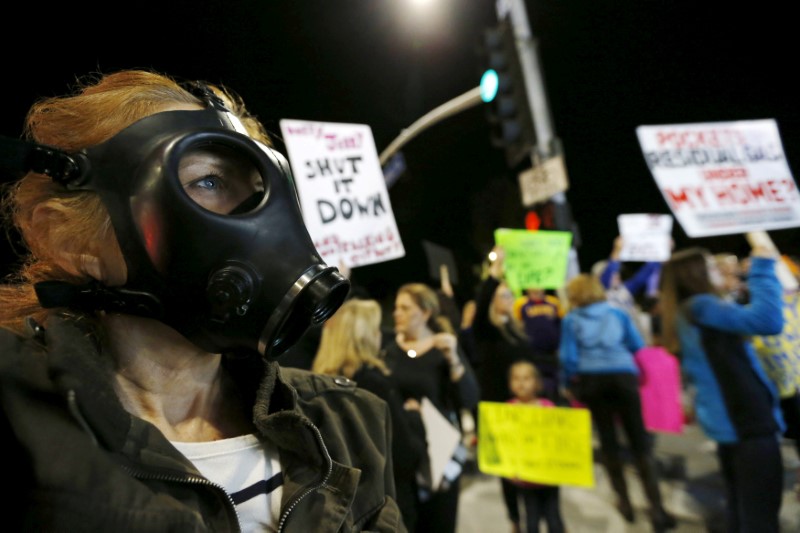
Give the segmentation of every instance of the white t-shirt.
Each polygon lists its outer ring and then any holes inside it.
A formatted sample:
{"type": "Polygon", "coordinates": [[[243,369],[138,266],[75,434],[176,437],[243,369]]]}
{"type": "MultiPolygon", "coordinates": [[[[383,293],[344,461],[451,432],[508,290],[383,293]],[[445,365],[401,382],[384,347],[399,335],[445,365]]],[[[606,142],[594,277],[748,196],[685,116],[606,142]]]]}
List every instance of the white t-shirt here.
{"type": "Polygon", "coordinates": [[[209,480],[223,487],[235,502],[242,532],[268,532],[277,530],[283,479],[279,464],[277,451],[251,434],[222,440],[207,442],[171,442],[175,447],[194,464],[197,469],[209,480]]]}

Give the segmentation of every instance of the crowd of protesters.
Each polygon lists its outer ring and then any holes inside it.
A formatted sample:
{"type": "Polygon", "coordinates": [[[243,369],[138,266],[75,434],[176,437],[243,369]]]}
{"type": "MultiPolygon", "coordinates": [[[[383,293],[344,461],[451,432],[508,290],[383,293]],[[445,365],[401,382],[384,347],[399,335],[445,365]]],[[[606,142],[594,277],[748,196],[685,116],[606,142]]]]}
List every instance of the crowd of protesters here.
{"type": "MultiPolygon", "coordinates": [[[[393,326],[383,328],[380,354],[381,375],[404,400],[406,415],[420,433],[413,438],[425,441],[424,424],[419,423],[420,401],[425,398],[464,435],[463,419],[467,418],[477,436],[479,401],[588,408],[600,446],[598,457],[617,496],[616,508],[628,523],[636,521],[623,468],[628,461],[633,464],[650,505],[648,518],[654,531],[674,530],[678,523],[662,498],[653,450],[656,434],[644,425],[640,388],[646,376],[637,355],[650,346],[678,362],[682,387],[693,394],[683,416],[685,421],[696,421],[715,448],[725,488],[728,531],[778,531],[782,489],[781,438],[796,440],[800,432],[800,339],[800,298],[797,291],[782,290],[775,268],[781,260],[796,270],[794,263],[771,248],[755,247],[749,257],[715,254],[698,247],[674,251],[668,261],[625,265],[618,259],[623,240],[617,236],[608,259],[599,262],[588,272],[572,277],[559,291],[530,286],[515,296],[505,279],[504,250],[496,246],[479,284],[458,306],[445,266],[441,270],[440,287],[422,282],[402,285],[393,304],[393,326]],[[626,432],[623,440],[617,436],[618,428],[626,432]]],[[[440,485],[431,484],[429,463],[422,457],[413,480],[415,505],[409,506],[411,531],[455,531],[460,477],[466,455],[460,444],[440,485]]],[[[540,517],[556,529],[564,527],[555,486],[499,477],[511,531],[535,531],[540,517]]],[[[481,441],[473,436],[465,445],[479,447],[481,441]]],[[[354,368],[344,368],[341,372],[353,378],[354,368]]],[[[370,298],[363,291],[352,298],[370,298]]]]}

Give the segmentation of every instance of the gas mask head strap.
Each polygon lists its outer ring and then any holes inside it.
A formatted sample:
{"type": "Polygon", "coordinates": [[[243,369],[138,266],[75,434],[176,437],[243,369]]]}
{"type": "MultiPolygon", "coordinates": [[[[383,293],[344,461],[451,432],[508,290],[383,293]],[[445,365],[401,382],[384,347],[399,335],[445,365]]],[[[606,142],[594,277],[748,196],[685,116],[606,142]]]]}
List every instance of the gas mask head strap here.
{"type": "Polygon", "coordinates": [[[239,118],[231,110],[226,104],[225,101],[212,90],[209,85],[201,81],[182,82],[181,87],[205,103],[207,107],[216,111],[224,122],[226,128],[236,131],[249,137],[249,133],[244,125],[239,118]]]}
{"type": "Polygon", "coordinates": [[[45,145],[14,138],[0,137],[0,181],[15,181],[31,171],[47,175],[56,182],[68,188],[72,186],[79,185],[88,167],[88,160],[80,154],[69,154],[61,150],[45,145]]]}
{"type": "Polygon", "coordinates": [[[223,99],[213,92],[207,84],[201,81],[189,81],[181,84],[182,89],[183,88],[194,96],[205,102],[207,106],[221,112],[230,112],[223,99]]]}

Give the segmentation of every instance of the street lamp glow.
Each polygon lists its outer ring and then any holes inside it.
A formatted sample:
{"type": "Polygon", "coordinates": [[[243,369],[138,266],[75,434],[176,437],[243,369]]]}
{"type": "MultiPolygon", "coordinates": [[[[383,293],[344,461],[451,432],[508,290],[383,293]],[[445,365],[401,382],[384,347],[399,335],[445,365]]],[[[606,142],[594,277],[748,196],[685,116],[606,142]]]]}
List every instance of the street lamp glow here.
{"type": "Polygon", "coordinates": [[[433,3],[433,0],[410,0],[410,3],[417,7],[424,7],[433,3]]]}
{"type": "Polygon", "coordinates": [[[482,100],[487,103],[492,101],[495,97],[498,91],[499,85],[499,80],[497,72],[493,69],[488,69],[483,74],[480,81],[480,91],[482,100]]]}

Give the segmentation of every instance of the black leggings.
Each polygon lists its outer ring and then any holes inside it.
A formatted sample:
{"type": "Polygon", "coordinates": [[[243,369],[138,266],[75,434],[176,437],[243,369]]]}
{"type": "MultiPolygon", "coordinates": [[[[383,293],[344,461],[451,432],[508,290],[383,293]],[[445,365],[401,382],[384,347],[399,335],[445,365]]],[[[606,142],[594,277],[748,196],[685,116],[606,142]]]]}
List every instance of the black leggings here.
{"type": "Polygon", "coordinates": [[[793,396],[781,399],[780,404],[781,411],[786,425],[785,437],[794,441],[796,451],[800,460],[800,393],[795,393],[793,396]]]}
{"type": "Polygon", "coordinates": [[[580,399],[589,407],[600,439],[603,462],[613,489],[619,498],[620,510],[627,520],[632,506],[623,468],[624,460],[617,436],[616,426],[617,420],[621,423],[625,431],[634,462],[654,516],[663,516],[667,513],[664,509],[655,465],[651,454],[652,439],[646,430],[642,416],[637,376],[629,373],[618,373],[614,374],[581,375],[579,386],[580,399]]]}
{"type": "Polygon", "coordinates": [[[547,533],[562,533],[564,529],[563,523],[560,511],[559,486],[549,486],[551,487],[531,488],[521,487],[517,489],[524,506],[526,521],[526,533],[538,533],[540,530],[538,525],[543,518],[547,526],[547,533]]]}
{"type": "Polygon", "coordinates": [[[539,524],[543,518],[547,526],[547,533],[561,533],[565,530],[560,510],[560,492],[558,486],[527,487],[517,485],[505,478],[501,478],[501,483],[504,501],[508,511],[509,518],[512,522],[520,523],[520,514],[519,509],[521,504],[524,511],[525,522],[526,526],[524,530],[527,533],[536,533],[540,531],[539,524]]]}
{"type": "Polygon", "coordinates": [[[638,387],[638,377],[630,373],[616,373],[612,374],[581,374],[578,389],[579,398],[589,408],[599,436],[603,455],[609,460],[621,461],[621,450],[616,431],[616,419],[620,421],[625,431],[631,451],[636,455],[642,456],[650,452],[651,440],[645,427],[642,416],[640,395],[638,387]]]}
{"type": "Polygon", "coordinates": [[[779,516],[782,497],[783,480],[782,461],[779,443],[776,436],[749,437],[734,444],[718,444],[717,452],[726,486],[728,532],[733,533],[779,533],[779,516]]]}

